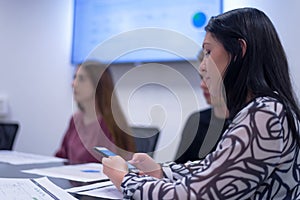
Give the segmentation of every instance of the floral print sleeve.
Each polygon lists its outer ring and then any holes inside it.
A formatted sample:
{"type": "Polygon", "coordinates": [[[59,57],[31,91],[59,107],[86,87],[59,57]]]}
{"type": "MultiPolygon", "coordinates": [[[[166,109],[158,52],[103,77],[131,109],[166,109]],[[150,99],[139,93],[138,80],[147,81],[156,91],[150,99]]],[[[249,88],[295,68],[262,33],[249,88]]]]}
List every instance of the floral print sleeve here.
{"type": "MultiPolygon", "coordinates": [[[[250,103],[241,111],[237,115],[224,133],[215,151],[209,154],[202,160],[180,165],[173,162],[164,164],[163,169],[166,177],[162,179],[158,179],[148,176],[141,176],[131,173],[127,174],[124,179],[121,187],[124,194],[124,199],[215,199],[236,199],[240,200],[245,199],[300,199],[300,161],[299,148],[296,143],[288,126],[284,108],[277,100],[267,97],[258,97],[250,103]]],[[[297,120],[297,126],[299,129],[299,123],[297,120]]]]}

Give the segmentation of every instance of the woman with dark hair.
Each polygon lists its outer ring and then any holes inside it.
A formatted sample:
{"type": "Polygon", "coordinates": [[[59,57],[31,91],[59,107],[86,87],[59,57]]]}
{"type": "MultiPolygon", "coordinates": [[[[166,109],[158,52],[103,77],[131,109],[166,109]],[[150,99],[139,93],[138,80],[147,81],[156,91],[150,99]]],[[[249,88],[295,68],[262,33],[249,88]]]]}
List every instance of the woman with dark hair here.
{"type": "Polygon", "coordinates": [[[115,94],[113,81],[111,71],[105,64],[95,61],[86,61],[78,66],[72,86],[74,91],[74,98],[78,105],[79,111],[72,116],[68,129],[63,139],[61,146],[58,150],[55,155],[59,157],[68,159],[70,164],[74,164],[92,162],[100,162],[102,157],[92,149],[95,146],[103,146],[120,155],[125,159],[130,159],[135,149],[134,139],[131,135],[131,131],[127,123],[115,94]]]}
{"type": "Polygon", "coordinates": [[[103,158],[104,172],[110,179],[124,193],[124,199],[244,199],[270,199],[274,200],[291,199],[300,199],[300,142],[299,125],[300,113],[290,80],[287,60],[282,46],[276,31],[270,19],[261,11],[254,8],[243,8],[230,11],[210,19],[206,28],[206,35],[202,45],[205,53],[204,63],[199,67],[205,82],[209,89],[211,98],[217,103],[226,104],[229,114],[229,122],[219,141],[215,150],[211,152],[202,160],[181,164],[171,162],[160,165],[145,154],[135,154],[130,162],[142,171],[138,174],[129,172],[123,159],[117,156],[107,158],[103,158]]]}

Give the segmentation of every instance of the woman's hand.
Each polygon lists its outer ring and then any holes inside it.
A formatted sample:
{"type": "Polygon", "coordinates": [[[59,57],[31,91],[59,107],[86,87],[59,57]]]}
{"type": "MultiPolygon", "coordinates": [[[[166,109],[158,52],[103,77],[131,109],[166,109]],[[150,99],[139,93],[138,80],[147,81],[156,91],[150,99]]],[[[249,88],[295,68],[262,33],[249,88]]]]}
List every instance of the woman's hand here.
{"type": "Polygon", "coordinates": [[[116,187],[120,190],[120,188],[122,181],[124,177],[128,172],[128,169],[126,161],[121,157],[119,156],[110,156],[110,157],[102,159],[103,169],[103,173],[106,174],[116,187]]]}
{"type": "Polygon", "coordinates": [[[130,163],[140,170],[140,174],[144,174],[158,178],[162,178],[163,176],[162,170],[160,165],[153,160],[148,154],[142,153],[135,153],[130,161],[127,161],[130,163]]]}

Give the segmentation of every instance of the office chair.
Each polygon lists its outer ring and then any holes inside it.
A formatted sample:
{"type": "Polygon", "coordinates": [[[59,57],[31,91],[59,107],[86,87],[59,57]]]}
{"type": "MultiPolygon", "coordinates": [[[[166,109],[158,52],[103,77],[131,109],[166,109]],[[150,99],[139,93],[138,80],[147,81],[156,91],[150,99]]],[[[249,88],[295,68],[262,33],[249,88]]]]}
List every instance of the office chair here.
{"type": "Polygon", "coordinates": [[[204,110],[195,112],[196,113],[191,114],[186,123],[184,127],[182,132],[181,139],[176,155],[175,160],[178,163],[184,163],[190,160],[192,161],[204,158],[209,152],[213,150],[221,136],[226,123],[225,119],[218,118],[211,114],[213,109],[209,108],[204,110]]]}
{"type": "Polygon", "coordinates": [[[160,131],[158,128],[154,127],[143,127],[133,126],[135,127],[131,127],[134,137],[135,135],[135,140],[137,152],[146,153],[152,157],[153,157],[155,149],[156,149],[157,142],[159,137],[160,131]]]}
{"type": "Polygon", "coordinates": [[[15,122],[0,122],[0,150],[11,150],[13,149],[13,145],[17,134],[17,132],[19,128],[19,124],[15,122]]]}

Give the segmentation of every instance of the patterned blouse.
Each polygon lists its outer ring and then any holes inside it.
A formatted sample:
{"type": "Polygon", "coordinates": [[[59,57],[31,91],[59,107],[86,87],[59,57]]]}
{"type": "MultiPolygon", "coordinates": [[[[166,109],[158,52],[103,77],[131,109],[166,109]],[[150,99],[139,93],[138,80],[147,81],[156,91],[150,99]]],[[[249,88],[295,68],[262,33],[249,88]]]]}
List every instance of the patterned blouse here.
{"type": "MultiPolygon", "coordinates": [[[[244,199],[259,200],[281,200],[300,199],[300,160],[299,147],[296,142],[288,125],[285,110],[282,105],[278,100],[268,97],[258,97],[252,101],[236,115],[220,140],[215,151],[207,155],[203,160],[187,163],[183,165],[172,162],[163,164],[164,179],[158,179],[145,175],[142,176],[132,173],[127,174],[124,178],[121,186],[125,199],[197,199],[222,200],[235,199],[240,200],[244,199]]],[[[299,121],[296,121],[297,132],[299,133],[299,121]]]]}

